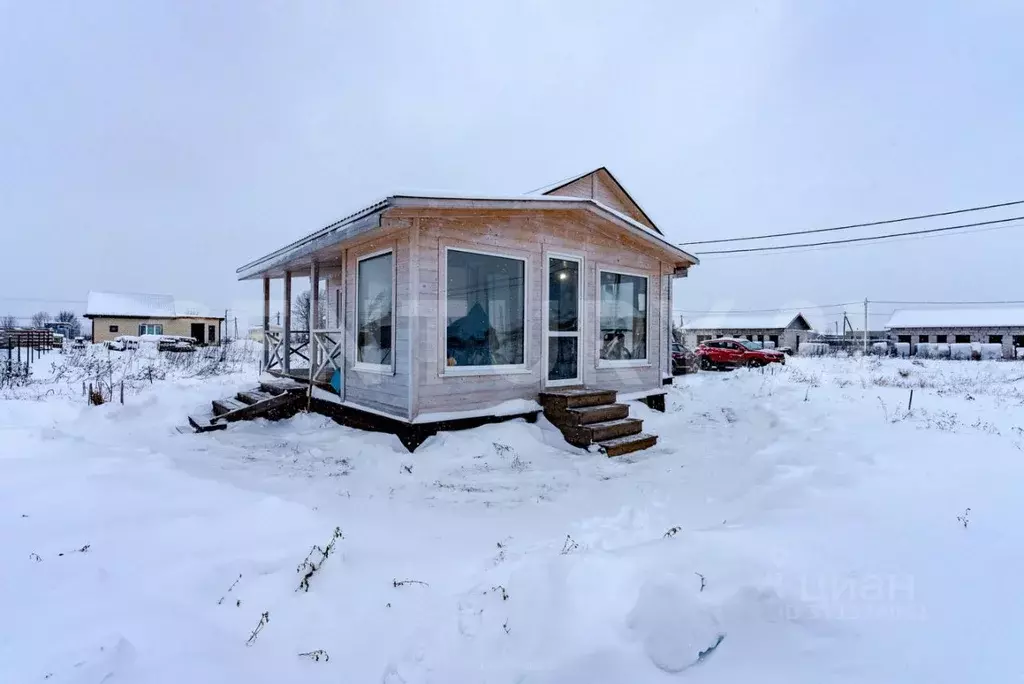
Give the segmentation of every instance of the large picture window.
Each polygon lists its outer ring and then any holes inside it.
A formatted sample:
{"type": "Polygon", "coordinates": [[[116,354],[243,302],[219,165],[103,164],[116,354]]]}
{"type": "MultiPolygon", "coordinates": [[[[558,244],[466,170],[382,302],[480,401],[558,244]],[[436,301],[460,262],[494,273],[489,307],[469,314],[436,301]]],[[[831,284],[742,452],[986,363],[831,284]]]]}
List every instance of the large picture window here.
{"type": "Polygon", "coordinates": [[[599,271],[600,287],[600,359],[606,361],[641,361],[647,359],[648,281],[646,277],[619,273],[599,271]]]}
{"type": "Polygon", "coordinates": [[[394,323],[393,310],[393,252],[389,252],[368,257],[359,260],[357,270],[357,363],[372,366],[391,367],[393,356],[392,352],[394,323]]]}
{"type": "Polygon", "coordinates": [[[447,253],[446,312],[446,365],[451,369],[520,365],[525,363],[525,282],[526,262],[520,259],[449,249],[447,253]]]}

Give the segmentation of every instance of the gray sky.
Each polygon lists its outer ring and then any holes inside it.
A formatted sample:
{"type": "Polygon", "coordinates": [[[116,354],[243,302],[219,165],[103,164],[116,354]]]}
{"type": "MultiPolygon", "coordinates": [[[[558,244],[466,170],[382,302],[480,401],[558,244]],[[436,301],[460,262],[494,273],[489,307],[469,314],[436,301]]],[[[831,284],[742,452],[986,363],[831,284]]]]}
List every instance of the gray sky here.
{"type": "MultiPolygon", "coordinates": [[[[24,2],[0,0],[0,223],[3,227],[0,314],[59,308],[62,300],[84,300],[88,289],[161,292],[256,316],[260,285],[234,281],[234,268],[401,188],[506,193],[524,191],[597,166],[609,166],[671,239],[682,241],[842,224],[1024,198],[1024,3],[1014,0],[763,2],[260,2],[24,2]]],[[[708,258],[677,286],[677,308],[703,310],[774,308],[862,300],[1024,299],[1019,283],[1024,226],[968,235],[767,256],[708,258]]],[[[1023,209],[948,219],[929,226],[1024,214],[1023,209]]]]}

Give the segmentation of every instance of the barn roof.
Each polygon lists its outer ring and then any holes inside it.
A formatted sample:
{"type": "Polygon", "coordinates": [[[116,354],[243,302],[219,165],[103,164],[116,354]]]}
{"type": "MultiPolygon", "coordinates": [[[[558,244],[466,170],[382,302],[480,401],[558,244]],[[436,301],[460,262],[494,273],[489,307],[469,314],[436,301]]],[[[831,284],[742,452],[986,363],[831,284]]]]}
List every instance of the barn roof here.
{"type": "Polygon", "coordinates": [[[176,300],[172,295],[143,293],[122,293],[89,291],[84,317],[125,317],[168,318],[183,317],[224,318],[212,314],[209,308],[195,302],[176,300]]]}
{"type": "Polygon", "coordinates": [[[1024,308],[966,308],[962,309],[943,309],[899,310],[895,311],[885,327],[889,329],[894,328],[963,328],[986,327],[1017,327],[1024,328],[1024,308]]]}
{"type": "Polygon", "coordinates": [[[764,314],[749,314],[737,315],[727,314],[707,315],[693,318],[688,320],[684,319],[684,328],[691,330],[746,330],[783,329],[794,327],[810,330],[811,326],[801,312],[794,315],[790,313],[768,313],[764,314]]]}

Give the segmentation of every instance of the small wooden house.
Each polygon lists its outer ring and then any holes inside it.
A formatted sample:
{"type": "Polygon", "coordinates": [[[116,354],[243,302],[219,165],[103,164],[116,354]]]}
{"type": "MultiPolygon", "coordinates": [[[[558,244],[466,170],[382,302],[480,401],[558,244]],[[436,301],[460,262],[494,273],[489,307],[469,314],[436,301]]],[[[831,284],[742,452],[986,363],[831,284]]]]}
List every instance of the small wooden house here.
{"type": "Polygon", "coordinates": [[[612,442],[609,453],[643,448],[653,443],[614,401],[638,398],[663,409],[664,384],[671,382],[670,317],[673,279],[685,276],[698,259],[672,244],[607,169],[601,168],[526,196],[473,196],[457,194],[392,195],[238,269],[238,279],[264,281],[264,367],[274,373],[313,380],[319,386],[314,398],[335,403],[348,418],[381,419],[411,446],[440,427],[517,415],[535,416],[543,407],[573,443],[612,442]],[[314,311],[326,310],[327,320],[310,330],[294,331],[290,321],[291,281],[294,276],[311,277],[314,311]],[[283,330],[278,334],[270,325],[270,282],[284,279],[283,330]]]}

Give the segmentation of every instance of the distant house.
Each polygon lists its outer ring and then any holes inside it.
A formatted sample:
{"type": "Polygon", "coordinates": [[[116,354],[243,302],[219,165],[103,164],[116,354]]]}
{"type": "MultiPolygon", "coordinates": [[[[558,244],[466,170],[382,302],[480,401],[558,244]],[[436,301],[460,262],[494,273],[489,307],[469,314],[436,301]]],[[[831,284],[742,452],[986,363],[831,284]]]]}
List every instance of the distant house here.
{"type": "Polygon", "coordinates": [[[796,351],[802,341],[806,341],[813,328],[801,313],[791,314],[743,315],[709,315],[684,321],[684,343],[691,349],[704,341],[721,337],[730,337],[762,342],[770,342],[776,347],[788,347],[796,351]]]}
{"type": "MultiPolygon", "coordinates": [[[[261,344],[264,340],[264,330],[262,326],[251,326],[248,330],[248,339],[261,344]]],[[[279,325],[270,324],[269,328],[269,332],[274,335],[279,335],[283,332],[283,328],[279,325]]]]}
{"type": "MultiPolygon", "coordinates": [[[[398,194],[386,198],[237,269],[239,280],[263,280],[265,324],[269,326],[270,281],[283,278],[284,306],[283,332],[265,331],[264,367],[273,372],[331,380],[342,408],[392,420],[398,433],[401,425],[441,425],[460,418],[505,416],[538,411],[547,394],[594,390],[593,396],[554,397],[565,417],[582,421],[585,411],[565,411],[567,401],[574,407],[615,400],[615,392],[664,407],[665,382],[671,382],[670,319],[671,284],[698,260],[666,238],[613,175],[604,167],[524,195],[398,194]],[[291,281],[295,276],[328,282],[310,291],[326,291],[327,325],[314,333],[307,365],[300,372],[296,355],[307,336],[297,336],[290,319],[291,281]]],[[[610,416],[600,430],[575,426],[565,432],[632,440],[641,422],[621,415],[623,405],[588,414],[610,416]]],[[[634,444],[650,445],[651,436],[642,434],[634,444]]]]}
{"type": "Polygon", "coordinates": [[[73,323],[60,321],[61,322],[48,322],[44,324],[44,327],[49,330],[53,331],[54,334],[59,334],[67,338],[71,336],[71,331],[74,325],[73,323]]]}
{"type": "Polygon", "coordinates": [[[214,315],[204,306],[191,302],[176,301],[172,295],[129,293],[116,293],[91,291],[88,295],[85,317],[92,322],[92,341],[97,344],[121,336],[135,336],[149,334],[191,337],[201,344],[216,344],[220,341],[223,316],[214,315]]]}
{"type": "Polygon", "coordinates": [[[1015,354],[1014,348],[1024,348],[1024,308],[1002,308],[966,309],[895,310],[886,326],[891,342],[911,343],[911,354],[915,346],[920,343],[945,344],[969,343],[980,344],[1001,344],[1004,358],[1013,358],[1015,354]]]}

